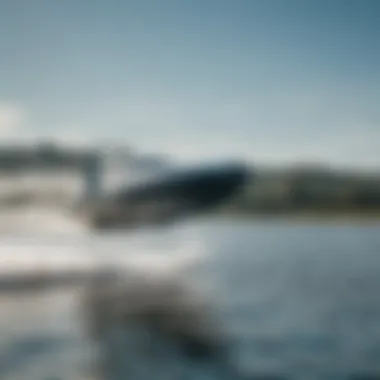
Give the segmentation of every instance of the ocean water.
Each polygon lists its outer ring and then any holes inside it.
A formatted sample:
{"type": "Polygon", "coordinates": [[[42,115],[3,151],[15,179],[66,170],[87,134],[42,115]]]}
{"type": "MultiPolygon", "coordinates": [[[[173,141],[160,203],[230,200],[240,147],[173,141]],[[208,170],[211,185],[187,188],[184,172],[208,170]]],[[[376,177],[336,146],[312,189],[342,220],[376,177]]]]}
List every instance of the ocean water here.
{"type": "MultiPolygon", "coordinates": [[[[0,242],[1,273],[23,270],[30,271],[41,267],[61,271],[75,267],[90,268],[111,263],[120,266],[128,258],[134,257],[137,263],[147,261],[158,267],[175,263],[177,255],[198,255],[203,258],[196,271],[204,286],[212,289],[220,318],[232,339],[231,354],[234,365],[253,379],[380,379],[380,224],[329,223],[291,223],[284,221],[233,220],[223,219],[193,221],[161,229],[103,235],[90,235],[78,224],[52,210],[41,212],[29,210],[29,214],[14,216],[12,227],[20,223],[16,234],[8,225],[9,215],[4,218],[3,233],[0,242]],[[164,261],[158,259],[163,256],[171,259],[164,261]]],[[[86,373],[86,360],[92,346],[85,337],[78,312],[77,291],[71,288],[57,290],[48,290],[34,294],[0,294],[0,380],[91,379],[86,373]]],[[[212,379],[205,371],[188,379],[212,379]]],[[[144,378],[165,378],[155,372],[144,378]]],[[[179,360],[174,356],[166,360],[175,362],[179,360]]]]}

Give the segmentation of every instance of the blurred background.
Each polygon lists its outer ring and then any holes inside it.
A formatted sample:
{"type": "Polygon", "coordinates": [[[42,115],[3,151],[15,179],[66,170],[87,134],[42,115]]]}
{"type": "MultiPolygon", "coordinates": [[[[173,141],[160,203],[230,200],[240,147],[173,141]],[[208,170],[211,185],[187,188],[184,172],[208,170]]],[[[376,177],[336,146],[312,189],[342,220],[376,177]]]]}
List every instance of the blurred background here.
{"type": "Polygon", "coordinates": [[[0,379],[76,379],[81,377],[85,342],[74,303],[75,291],[46,289],[63,274],[82,273],[139,256],[161,255],[200,254],[207,257],[202,272],[217,292],[223,319],[236,338],[236,362],[253,376],[278,376],[285,379],[380,378],[380,311],[378,291],[380,284],[380,49],[380,4],[375,0],[199,1],[70,0],[53,2],[45,0],[0,0],[0,315],[0,379]],[[99,158],[102,163],[102,190],[107,191],[140,178],[183,165],[232,160],[241,161],[253,167],[252,177],[236,196],[209,214],[172,224],[134,230],[92,231],[76,211],[85,191],[88,165],[99,158]],[[36,285],[44,291],[25,292],[36,285]],[[21,280],[23,291],[14,292],[21,280]]]}

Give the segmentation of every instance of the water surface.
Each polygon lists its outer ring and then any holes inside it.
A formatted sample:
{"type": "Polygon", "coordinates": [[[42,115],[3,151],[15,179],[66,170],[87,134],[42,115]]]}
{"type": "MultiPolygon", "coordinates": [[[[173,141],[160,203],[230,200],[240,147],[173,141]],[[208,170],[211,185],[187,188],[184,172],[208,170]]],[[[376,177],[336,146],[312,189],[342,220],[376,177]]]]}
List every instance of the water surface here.
{"type": "MultiPolygon", "coordinates": [[[[74,265],[121,260],[128,254],[142,255],[154,252],[170,254],[197,250],[207,253],[206,259],[199,271],[216,292],[222,320],[232,333],[236,344],[234,354],[236,365],[254,375],[278,375],[285,379],[340,379],[380,375],[380,234],[378,225],[325,224],[309,223],[304,225],[284,222],[232,221],[222,219],[193,222],[155,231],[141,231],[136,234],[113,234],[89,237],[82,233],[56,236],[38,235],[2,237],[0,249],[3,269],[13,253],[13,267],[16,255],[25,258],[33,254],[40,258],[59,257],[68,265],[74,265]]],[[[82,379],[87,345],[80,326],[75,292],[68,290],[60,292],[45,292],[36,296],[24,295],[2,296],[0,316],[0,378],[4,380],[39,379],[82,379]]]]}

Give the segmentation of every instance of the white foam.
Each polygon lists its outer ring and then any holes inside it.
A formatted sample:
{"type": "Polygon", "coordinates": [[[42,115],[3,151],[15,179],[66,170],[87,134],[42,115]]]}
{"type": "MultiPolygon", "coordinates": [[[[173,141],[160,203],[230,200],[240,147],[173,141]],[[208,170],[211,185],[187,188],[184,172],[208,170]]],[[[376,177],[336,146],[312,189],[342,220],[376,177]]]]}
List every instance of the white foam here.
{"type": "Polygon", "coordinates": [[[91,271],[102,265],[112,266],[122,270],[136,271],[151,276],[184,276],[191,273],[204,259],[205,251],[200,241],[196,239],[189,239],[190,236],[172,235],[167,239],[145,239],[143,235],[129,235],[122,238],[120,244],[106,244],[104,239],[97,236],[90,237],[87,227],[58,208],[40,208],[35,206],[27,209],[4,213],[0,216],[0,228],[8,228],[8,234],[2,234],[9,239],[0,240],[0,276],[4,274],[21,273],[30,274],[34,272],[55,273],[70,272],[78,270],[86,270],[91,271]],[[60,236],[59,241],[54,241],[55,236],[60,236]],[[8,236],[16,236],[12,240],[8,236]]]}
{"type": "Polygon", "coordinates": [[[37,233],[46,235],[59,233],[60,234],[83,234],[88,232],[88,227],[79,220],[73,217],[68,211],[58,207],[48,207],[30,206],[17,209],[6,209],[1,211],[0,220],[0,234],[35,234],[37,233]]]}

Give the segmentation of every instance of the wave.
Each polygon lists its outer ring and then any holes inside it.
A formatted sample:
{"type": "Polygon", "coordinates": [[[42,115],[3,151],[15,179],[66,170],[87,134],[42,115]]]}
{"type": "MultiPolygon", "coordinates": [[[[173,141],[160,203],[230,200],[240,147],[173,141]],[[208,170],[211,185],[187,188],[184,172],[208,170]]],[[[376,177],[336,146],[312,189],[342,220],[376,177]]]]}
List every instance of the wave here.
{"type": "MultiPolygon", "coordinates": [[[[208,298],[201,276],[197,278],[197,272],[207,259],[207,249],[194,231],[180,227],[163,231],[140,231],[136,234],[105,236],[93,234],[86,227],[57,208],[30,207],[31,208],[1,216],[0,225],[4,225],[11,233],[0,243],[0,292],[10,295],[9,290],[16,290],[27,294],[34,290],[58,288],[69,285],[80,285],[80,292],[74,291],[75,296],[84,295],[78,299],[75,307],[79,308],[82,322],[76,321],[87,331],[96,325],[95,333],[86,337],[98,351],[97,362],[105,363],[102,372],[106,378],[122,379],[127,373],[137,379],[151,378],[160,371],[162,379],[170,377],[173,371],[185,373],[197,369],[193,364],[203,360],[220,361],[223,349],[223,336],[219,330],[217,321],[211,314],[212,298],[208,298]],[[154,353],[148,354],[135,350],[143,346],[153,348],[154,353]],[[146,334],[150,335],[153,346],[146,344],[146,334]]],[[[50,307],[37,301],[34,308],[50,307]]],[[[59,296],[60,291],[55,291],[53,299],[65,299],[59,296]]],[[[72,304],[65,307],[73,308],[72,304]]]]}

